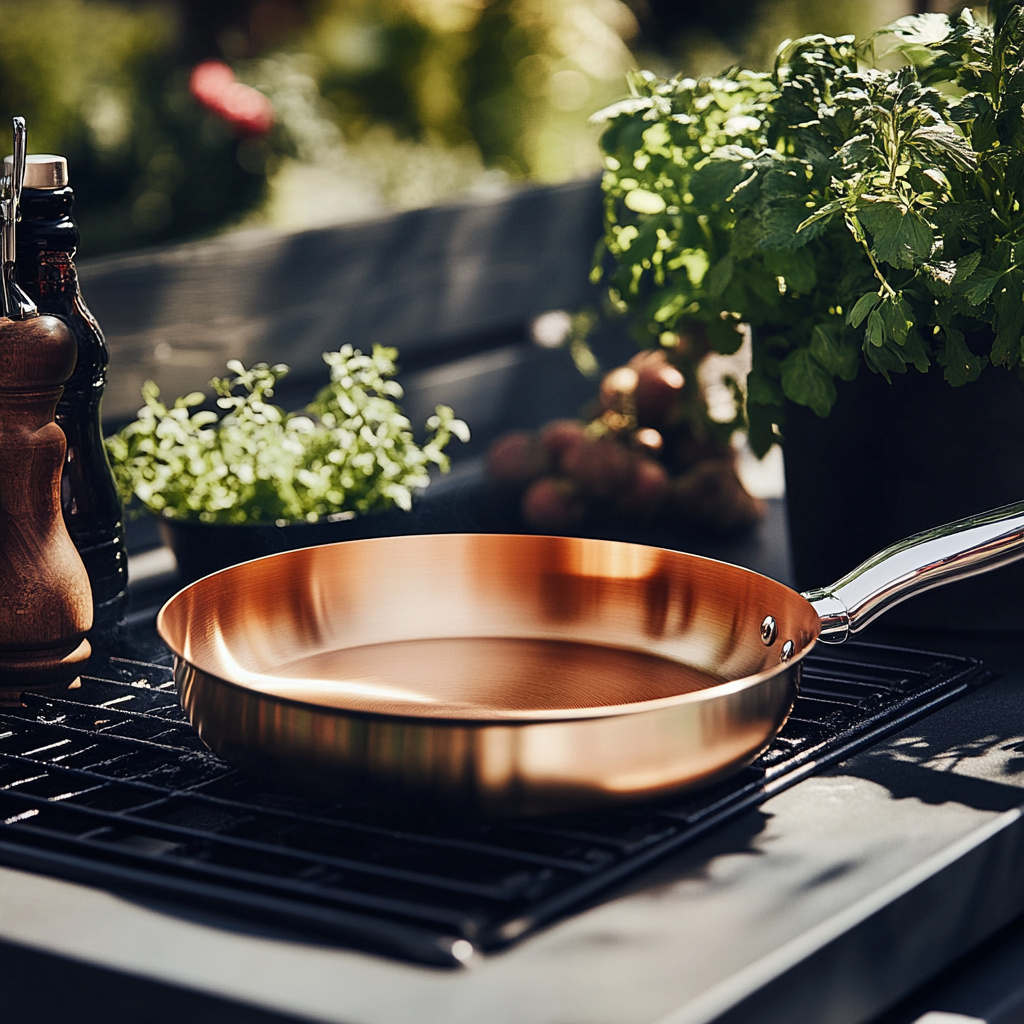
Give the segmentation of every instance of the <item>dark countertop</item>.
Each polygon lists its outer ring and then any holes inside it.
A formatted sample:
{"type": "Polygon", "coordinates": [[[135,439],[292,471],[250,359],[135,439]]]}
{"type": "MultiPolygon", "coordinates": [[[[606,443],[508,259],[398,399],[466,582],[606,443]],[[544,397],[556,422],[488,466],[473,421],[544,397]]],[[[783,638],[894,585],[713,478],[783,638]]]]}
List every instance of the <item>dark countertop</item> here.
{"type": "MultiPolygon", "coordinates": [[[[1024,942],[1011,928],[1024,909],[1024,659],[1024,636],[892,632],[875,626],[869,638],[980,656],[1004,676],[820,775],[811,777],[518,946],[453,972],[420,967],[26,872],[0,868],[0,1006],[7,1000],[10,1021],[53,1020],[58,1013],[75,1012],[79,1020],[135,1020],[144,1001],[146,1020],[242,1021],[305,1020],[359,1024],[493,1022],[497,1024],[695,1024],[706,1021],[872,1021],[892,1009],[891,1024],[915,1020],[916,1008],[984,1008],[1024,942]],[[982,959],[965,965],[950,990],[919,991],[936,972],[1007,927],[982,959]]],[[[781,503],[775,503],[761,531],[747,542],[709,552],[785,578],[785,531],[781,503]]]]}

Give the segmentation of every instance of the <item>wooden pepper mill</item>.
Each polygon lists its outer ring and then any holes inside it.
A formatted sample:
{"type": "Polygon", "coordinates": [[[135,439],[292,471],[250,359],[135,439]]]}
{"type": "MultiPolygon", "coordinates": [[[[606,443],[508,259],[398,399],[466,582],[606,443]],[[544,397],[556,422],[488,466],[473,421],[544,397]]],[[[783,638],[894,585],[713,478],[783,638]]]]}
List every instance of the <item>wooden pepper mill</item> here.
{"type": "Polygon", "coordinates": [[[109,352],[101,329],[82,296],[74,261],[80,235],[71,217],[74,195],[68,180],[67,160],[60,156],[43,154],[27,155],[24,185],[20,198],[16,261],[18,283],[42,314],[53,314],[67,326],[77,343],[77,363],[58,403],[55,418],[66,437],[67,446],[61,481],[61,498],[65,525],[86,567],[92,587],[94,621],[88,637],[94,648],[108,644],[127,607],[127,560],[122,502],[104,449],[100,407],[105,386],[109,352]]]}
{"type": "Polygon", "coordinates": [[[16,703],[23,691],[66,687],[75,681],[92,650],[84,635],[91,625],[93,612],[89,576],[64,524],[61,507],[60,482],[66,444],[64,435],[53,419],[58,401],[76,363],[77,345],[69,330],[55,317],[41,316],[15,280],[15,226],[25,164],[26,136],[24,119],[15,117],[13,170],[0,199],[2,262],[0,334],[0,703],[16,703]]]}

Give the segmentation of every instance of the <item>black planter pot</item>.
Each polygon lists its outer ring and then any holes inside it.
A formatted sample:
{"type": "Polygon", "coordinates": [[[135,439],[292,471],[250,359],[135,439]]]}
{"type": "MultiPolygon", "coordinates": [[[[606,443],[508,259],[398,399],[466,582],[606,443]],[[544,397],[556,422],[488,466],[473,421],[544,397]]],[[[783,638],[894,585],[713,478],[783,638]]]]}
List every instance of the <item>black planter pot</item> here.
{"type": "Polygon", "coordinates": [[[477,473],[463,473],[436,481],[415,501],[411,512],[394,508],[336,522],[292,523],[285,525],[230,525],[187,522],[173,519],[159,519],[159,527],[165,542],[174,552],[178,565],[178,582],[187,583],[231,565],[282,551],[343,541],[418,533],[499,532],[508,527],[504,518],[488,498],[477,473]]]}
{"type": "Polygon", "coordinates": [[[229,566],[277,552],[330,543],[413,532],[413,514],[395,509],[335,522],[239,525],[213,524],[161,518],[159,528],[165,542],[175,554],[180,582],[190,582],[229,566]]]}
{"type": "MultiPolygon", "coordinates": [[[[1024,499],[1024,383],[1014,374],[990,369],[976,382],[957,389],[947,385],[936,368],[924,375],[913,371],[894,377],[891,385],[863,368],[853,383],[840,382],[838,399],[830,417],[824,421],[803,406],[787,408],[785,451],[788,514],[796,583],[801,590],[829,585],[883,547],[921,530],[1024,499]]],[[[975,630],[1024,630],[1024,565],[1016,565],[918,597],[887,614],[886,624],[931,628],[975,630]]]]}
{"type": "MultiPolygon", "coordinates": [[[[407,534],[467,532],[484,533],[563,532],[533,529],[521,520],[518,496],[489,488],[481,468],[461,474],[459,479],[447,478],[433,484],[408,513],[395,509],[333,523],[274,525],[223,525],[184,522],[172,519],[159,519],[159,530],[178,561],[178,582],[184,584],[228,566],[281,551],[342,541],[407,534]]],[[[741,560],[772,576],[780,577],[786,568],[781,560],[783,524],[781,509],[770,508],[768,520],[744,537],[712,539],[688,535],[663,526],[657,528],[617,523],[593,524],[564,531],[571,535],[626,541],[688,551],[729,561],[741,560]]]]}

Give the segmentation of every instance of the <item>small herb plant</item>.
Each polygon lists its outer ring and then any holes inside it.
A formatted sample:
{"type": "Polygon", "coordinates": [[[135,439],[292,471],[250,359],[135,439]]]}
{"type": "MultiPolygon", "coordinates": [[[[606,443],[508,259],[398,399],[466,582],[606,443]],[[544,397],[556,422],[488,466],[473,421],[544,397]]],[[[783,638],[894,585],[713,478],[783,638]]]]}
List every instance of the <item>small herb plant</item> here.
{"type": "Polygon", "coordinates": [[[258,364],[247,370],[238,360],[226,364],[233,377],[211,380],[222,415],[202,407],[207,397],[200,391],[178,398],[170,409],[160,401],[159,390],[151,380],[143,386],[144,405],[137,419],[105,442],[123,499],[136,499],[153,513],[177,519],[214,523],[276,523],[341,518],[395,506],[409,510],[415,493],[428,485],[430,465],[446,473],[450,462],[444,450],[453,436],[467,442],[470,431],[448,406],[438,406],[426,425],[431,434],[421,448],[416,444],[408,421],[394,401],[402,396],[402,388],[394,379],[396,350],[377,346],[369,356],[348,345],[322,356],[330,369],[330,383],[319,392],[304,414],[290,414],[270,403],[277,382],[288,372],[288,366],[258,364]]]}
{"type": "Polygon", "coordinates": [[[812,36],[783,44],[770,74],[733,69],[717,79],[662,79],[643,71],[631,76],[632,97],[594,116],[605,123],[605,236],[592,276],[606,282],[613,305],[638,319],[648,339],[670,345],[698,323],[712,347],[726,355],[739,349],[741,322],[754,328],[753,364],[746,386],[746,413],[754,451],[764,453],[781,434],[786,398],[827,417],[836,399],[836,379],[853,380],[862,363],[886,377],[937,363],[953,387],[972,382],[988,365],[1012,369],[1024,366],[1024,11],[1016,3],[992,2],[988,25],[966,10],[954,21],[939,13],[905,17],[859,44],[851,37],[812,36]],[[875,60],[893,54],[907,63],[894,71],[875,66],[875,60]]]}

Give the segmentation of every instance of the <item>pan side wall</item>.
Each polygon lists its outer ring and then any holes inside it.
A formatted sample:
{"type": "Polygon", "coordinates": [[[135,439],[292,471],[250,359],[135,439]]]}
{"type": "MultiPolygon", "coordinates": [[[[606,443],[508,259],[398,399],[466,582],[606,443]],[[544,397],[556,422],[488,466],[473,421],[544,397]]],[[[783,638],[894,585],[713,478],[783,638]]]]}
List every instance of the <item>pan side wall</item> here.
{"type": "Polygon", "coordinates": [[[766,747],[789,715],[797,690],[801,664],[791,664],[747,686],[714,688],[702,700],[639,713],[566,721],[519,723],[476,723],[353,714],[286,701],[227,683],[177,658],[175,675],[181,701],[204,741],[227,760],[269,783],[305,792],[425,803],[451,812],[503,816],[533,815],[657,797],[714,780],[749,763],[766,747]]]}

